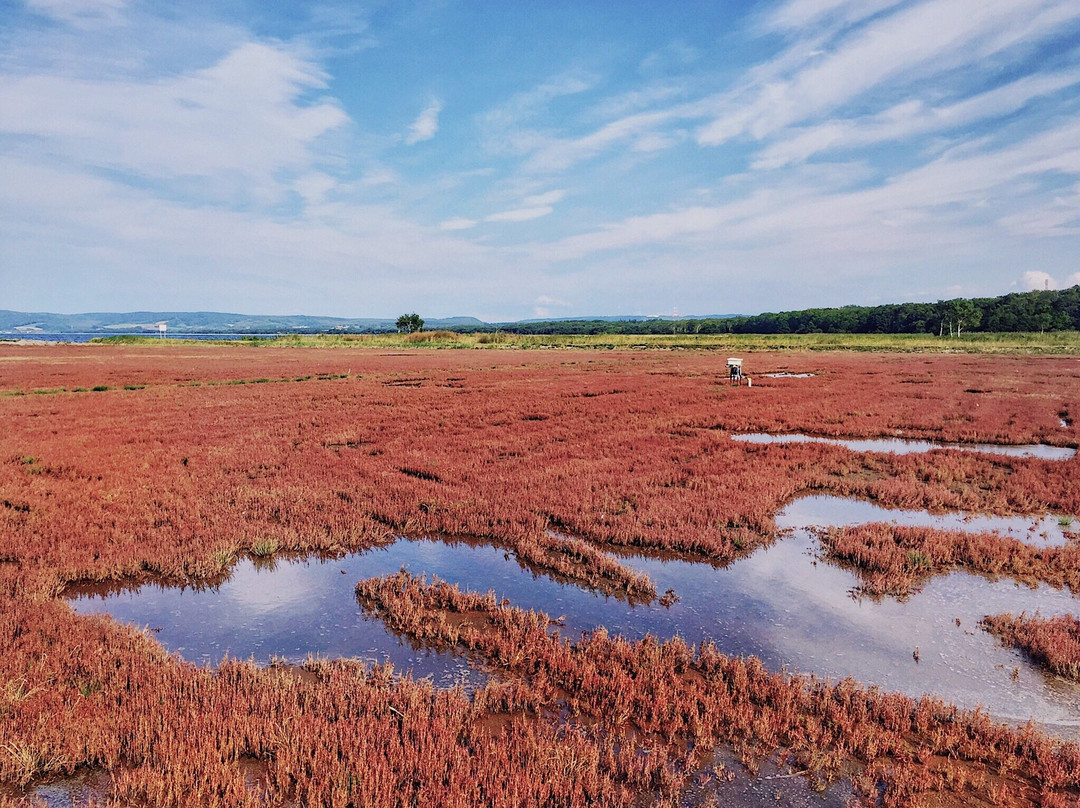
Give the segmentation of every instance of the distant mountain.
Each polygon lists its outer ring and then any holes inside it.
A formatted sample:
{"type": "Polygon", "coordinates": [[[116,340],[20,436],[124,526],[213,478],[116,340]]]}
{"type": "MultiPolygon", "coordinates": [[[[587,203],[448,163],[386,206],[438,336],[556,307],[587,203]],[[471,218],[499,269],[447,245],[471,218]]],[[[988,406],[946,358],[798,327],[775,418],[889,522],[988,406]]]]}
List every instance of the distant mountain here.
{"type": "MultiPolygon", "coordinates": [[[[31,336],[35,333],[121,333],[158,333],[158,324],[164,322],[170,334],[227,334],[312,333],[333,332],[366,333],[394,331],[396,319],[370,318],[342,318],[299,315],[253,315],[213,312],[160,312],[144,311],[120,313],[96,313],[62,314],[0,310],[0,333],[31,336]]],[[[466,328],[486,325],[480,320],[469,316],[426,320],[427,328],[466,328]]]]}

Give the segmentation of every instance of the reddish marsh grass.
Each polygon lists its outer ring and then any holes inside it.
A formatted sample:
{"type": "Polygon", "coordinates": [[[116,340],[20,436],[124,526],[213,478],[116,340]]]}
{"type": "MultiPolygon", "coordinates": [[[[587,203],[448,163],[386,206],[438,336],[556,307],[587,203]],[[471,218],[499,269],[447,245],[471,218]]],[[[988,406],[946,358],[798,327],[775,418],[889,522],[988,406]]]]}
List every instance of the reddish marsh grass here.
{"type": "Polygon", "coordinates": [[[495,595],[464,592],[437,579],[431,583],[406,572],[358,583],[359,601],[407,636],[437,646],[454,646],[478,653],[509,673],[525,677],[541,707],[563,710],[573,726],[583,717],[617,737],[631,731],[653,742],[653,755],[679,749],[671,764],[683,775],[694,754],[723,742],[733,744],[752,771],[762,758],[783,749],[798,767],[823,783],[838,776],[852,759],[863,765],[852,781],[869,798],[881,792],[884,806],[922,804],[931,795],[949,791],[958,802],[986,800],[999,804],[1060,803],[1080,796],[1080,749],[1074,744],[1056,745],[1032,729],[1012,730],[990,722],[981,712],[960,711],[932,698],[917,699],[860,688],[851,680],[835,683],[767,672],[756,658],[728,658],[707,644],[695,650],[678,638],[661,643],[650,637],[634,643],[599,630],[572,644],[551,631],[548,615],[497,605],[495,595]],[[1008,776],[1017,802],[999,802],[994,792],[1001,776],[1008,776]]]}
{"type": "Polygon", "coordinates": [[[1007,614],[989,615],[979,623],[983,628],[999,637],[1003,644],[1013,646],[1022,650],[1038,663],[1054,673],[1073,680],[1080,681],[1080,619],[1067,615],[1047,618],[1023,613],[1017,616],[1007,614]]]}
{"type": "MultiPolygon", "coordinates": [[[[1076,444],[1080,386],[1072,358],[760,353],[746,359],[756,374],[776,367],[817,373],[812,379],[763,379],[751,389],[725,385],[723,356],[693,353],[551,351],[413,352],[384,355],[364,350],[261,350],[237,346],[0,346],[0,492],[0,780],[9,784],[89,765],[112,773],[115,797],[161,805],[253,805],[299,799],[307,804],[526,805],[630,804],[643,794],[672,795],[685,774],[678,756],[643,755],[603,733],[564,727],[543,712],[561,689],[568,709],[633,722],[643,732],[707,744],[733,738],[753,761],[759,748],[779,745],[830,776],[850,757],[865,762],[866,794],[882,778],[888,804],[914,804],[932,781],[976,802],[992,788],[1009,788],[1017,805],[1041,782],[1050,805],[1075,784],[1072,759],[1035,732],[1017,736],[977,715],[948,719],[950,707],[864,692],[850,685],[795,687],[757,667],[662,643],[634,644],[597,635],[576,647],[537,644],[514,667],[554,654],[590,660],[582,681],[559,679],[539,700],[511,684],[483,691],[475,699],[344,662],[312,664],[313,681],[236,662],[212,672],[171,659],[147,636],[103,619],[76,618],[56,596],[71,581],[214,581],[242,554],[357,550],[405,533],[475,536],[588,585],[650,599],[653,586],[608,554],[614,546],[674,550],[723,564],[775,539],[773,515],[790,498],[813,491],[868,498],[888,506],[996,513],[1080,513],[1080,460],[1058,462],[945,452],[897,457],[819,445],[739,446],[727,432],[786,431],[861,437],[902,435],[950,441],[1076,444]],[[972,751],[915,766],[909,731],[972,751]],[[252,758],[268,765],[265,792],[249,787],[240,764],[252,758]],[[489,709],[532,713],[492,735],[489,709]],[[831,716],[821,693],[850,706],[831,716]],[[696,679],[736,684],[704,693],[696,679]],[[640,683],[657,679],[647,704],[640,683]]],[[[561,670],[546,663],[528,674],[534,686],[561,670]]]]}
{"type": "Polygon", "coordinates": [[[874,523],[863,525],[817,531],[827,556],[853,568],[862,578],[861,591],[872,596],[889,595],[906,596],[931,576],[959,569],[992,577],[1007,577],[1026,584],[1046,583],[1057,588],[1067,587],[1076,595],[1080,589],[1080,546],[1073,543],[1064,546],[1036,548],[1014,538],[988,533],[967,533],[929,528],[874,523]]]}

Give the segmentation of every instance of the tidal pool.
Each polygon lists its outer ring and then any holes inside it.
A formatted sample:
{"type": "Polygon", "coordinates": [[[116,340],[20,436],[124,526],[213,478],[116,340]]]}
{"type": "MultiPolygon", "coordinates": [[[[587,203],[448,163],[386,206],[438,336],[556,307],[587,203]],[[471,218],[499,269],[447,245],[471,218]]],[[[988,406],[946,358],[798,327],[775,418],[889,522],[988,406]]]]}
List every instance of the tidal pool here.
{"type": "Polygon", "coordinates": [[[999,517],[956,511],[933,513],[923,510],[888,509],[867,501],[826,495],[812,495],[793,500],[774,517],[779,528],[823,527],[843,527],[876,522],[978,533],[993,532],[1037,547],[1060,546],[1069,542],[1069,533],[1074,533],[1080,525],[1070,517],[1065,518],[1054,515],[999,517]]]}
{"type": "Polygon", "coordinates": [[[895,438],[861,439],[847,439],[813,436],[800,433],[744,433],[730,435],[733,440],[759,444],[784,443],[822,443],[843,446],[854,451],[868,451],[898,454],[923,453],[938,449],[945,449],[1053,460],[1067,460],[1076,455],[1076,449],[1042,444],[1016,445],[959,443],[951,443],[923,440],[895,438]]]}
{"type": "Polygon", "coordinates": [[[769,668],[858,681],[915,696],[931,693],[965,708],[982,704],[993,717],[1016,724],[1032,719],[1056,736],[1080,739],[1080,685],[1046,673],[975,625],[985,614],[1039,610],[1044,616],[1080,612],[1072,594],[1045,586],[1032,588],[958,572],[936,577],[906,600],[856,598],[850,593],[859,584],[855,574],[820,560],[812,526],[895,520],[908,525],[953,518],[959,529],[1015,529],[1030,537],[1030,519],[1018,526],[984,517],[943,517],[909,511],[886,511],[872,505],[829,497],[809,497],[793,502],[776,516],[787,534],[769,547],[723,568],[700,562],[629,556],[623,562],[650,575],[661,592],[671,587],[681,598],[671,606],[636,605],[530,572],[503,550],[484,545],[436,540],[401,540],[388,547],[330,560],[279,560],[271,564],[240,560],[228,579],[213,589],[196,590],[149,585],[105,597],[76,593],[71,608],[82,614],[108,613],[119,620],[151,628],[165,648],[195,662],[214,665],[225,655],[266,663],[274,657],[301,663],[309,654],[392,662],[399,670],[432,677],[438,686],[475,685],[486,677],[459,654],[414,649],[360,609],[353,591],[358,579],[392,573],[404,567],[415,573],[433,574],[468,589],[494,592],[517,606],[542,610],[563,620],[562,635],[572,639],[599,626],[631,638],[680,636],[692,644],[711,640],[726,654],[759,656],[769,668]]]}

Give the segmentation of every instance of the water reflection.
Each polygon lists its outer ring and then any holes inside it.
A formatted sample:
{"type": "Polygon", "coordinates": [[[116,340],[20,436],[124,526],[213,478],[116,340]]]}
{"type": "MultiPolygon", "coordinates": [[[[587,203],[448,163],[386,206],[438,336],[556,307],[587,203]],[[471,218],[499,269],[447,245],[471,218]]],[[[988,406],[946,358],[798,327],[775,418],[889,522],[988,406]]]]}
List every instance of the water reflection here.
{"type": "Polygon", "coordinates": [[[775,516],[778,528],[821,527],[842,527],[877,522],[963,532],[993,532],[1038,547],[1059,546],[1069,542],[1068,532],[1075,532],[1077,526],[1070,517],[1064,518],[1052,515],[1000,517],[954,511],[937,514],[922,510],[888,509],[867,501],[824,495],[802,497],[790,503],[775,516]]]}
{"type": "Polygon", "coordinates": [[[493,591],[517,605],[565,617],[564,637],[599,627],[637,639],[648,633],[663,638],[679,635],[692,644],[711,639],[724,653],[758,655],[772,671],[783,668],[835,678],[848,677],[915,696],[930,692],[966,708],[982,704],[995,718],[1021,723],[1031,718],[1055,735],[1080,739],[1080,685],[1046,674],[975,626],[986,613],[1040,610],[1045,616],[1079,611],[1071,594],[1046,587],[1030,588],[962,573],[936,577],[908,601],[856,599],[849,593],[859,582],[852,573],[819,560],[811,526],[894,520],[906,524],[953,519],[959,529],[998,529],[1031,535],[1031,519],[1014,524],[984,517],[942,516],[880,509],[872,505],[825,497],[809,497],[792,503],[777,516],[778,523],[792,532],[775,544],[725,568],[690,561],[632,557],[624,562],[652,577],[660,592],[672,587],[681,598],[672,607],[634,605],[533,574],[496,548],[430,540],[401,540],[392,546],[335,560],[280,560],[270,569],[258,569],[249,561],[240,561],[231,577],[214,590],[197,591],[152,586],[107,597],[77,597],[71,604],[78,613],[108,613],[121,620],[160,628],[157,636],[166,648],[196,662],[215,663],[225,654],[265,662],[275,655],[299,662],[309,653],[389,661],[444,685],[483,679],[461,656],[414,650],[360,610],[353,594],[356,580],[406,569],[439,576],[471,590],[493,591]]]}
{"type": "Polygon", "coordinates": [[[960,443],[950,443],[922,440],[894,438],[864,439],[845,439],[814,436],[798,433],[773,434],[769,433],[746,433],[730,435],[733,440],[759,444],[782,443],[822,443],[843,446],[854,451],[868,451],[898,454],[922,453],[937,449],[946,449],[1051,460],[1067,460],[1076,455],[1076,449],[1041,444],[1015,445],[960,443]]]}

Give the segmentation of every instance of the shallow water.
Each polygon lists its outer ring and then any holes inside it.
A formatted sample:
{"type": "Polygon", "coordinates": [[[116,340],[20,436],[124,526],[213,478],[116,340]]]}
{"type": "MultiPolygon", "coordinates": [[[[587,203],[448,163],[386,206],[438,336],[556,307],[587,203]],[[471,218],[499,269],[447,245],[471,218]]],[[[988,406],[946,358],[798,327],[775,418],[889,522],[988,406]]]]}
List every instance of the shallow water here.
{"type": "MultiPolygon", "coordinates": [[[[856,575],[817,559],[818,544],[808,526],[876,521],[963,520],[907,511],[886,511],[869,504],[828,497],[808,497],[788,505],[776,519],[791,532],[773,545],[723,569],[692,561],[631,557],[623,562],[650,575],[661,592],[672,587],[681,599],[670,607],[635,605],[529,572],[498,548],[432,540],[401,540],[389,547],[332,560],[280,560],[269,569],[241,560],[228,580],[213,590],[197,591],[151,586],[106,597],[82,596],[70,601],[77,613],[109,613],[119,620],[152,627],[165,648],[193,661],[214,664],[225,654],[264,663],[274,656],[300,662],[309,654],[389,661],[444,686],[482,682],[484,676],[458,655],[413,649],[360,610],[354,595],[355,581],[407,568],[414,573],[436,574],[464,588],[495,592],[518,606],[564,617],[563,635],[572,638],[599,626],[635,639],[648,633],[663,638],[679,635],[691,643],[713,640],[724,653],[758,655],[768,667],[860,681],[918,696],[929,692],[963,707],[984,706],[994,717],[1019,724],[1031,718],[1058,737],[1080,738],[1080,685],[1046,674],[975,625],[985,614],[1039,610],[1044,616],[1080,612],[1072,595],[1043,586],[1033,589],[962,573],[938,576],[906,601],[857,599],[850,592],[859,584],[856,575]]],[[[959,522],[960,529],[986,529],[989,516],[959,522]]],[[[1006,526],[1031,535],[1024,525],[1006,526]]]]}
{"type": "Polygon", "coordinates": [[[775,373],[762,374],[764,378],[807,378],[814,377],[816,374],[808,372],[799,373],[791,372],[779,372],[775,373]]]}
{"type": "Polygon", "coordinates": [[[119,620],[150,628],[166,649],[199,664],[216,664],[226,655],[267,665],[274,658],[301,664],[309,655],[356,658],[369,662],[392,662],[399,671],[412,670],[417,677],[431,676],[439,686],[480,684],[486,678],[460,656],[413,648],[387,629],[382,621],[364,614],[355,599],[355,586],[359,579],[388,575],[403,568],[437,575],[471,588],[513,590],[529,584],[521,567],[495,548],[434,540],[400,541],[390,546],[334,559],[276,559],[269,561],[240,560],[221,585],[200,590],[152,584],[102,597],[73,590],[72,608],[79,614],[109,614],[119,620]]]}
{"type": "Polygon", "coordinates": [[[1063,518],[1055,515],[999,517],[953,511],[938,514],[920,510],[888,509],[867,501],[826,495],[812,495],[793,500],[774,517],[778,528],[821,527],[843,527],[876,522],[883,522],[906,526],[929,527],[944,530],[971,532],[993,532],[1038,547],[1061,546],[1070,540],[1065,533],[1077,530],[1077,524],[1071,517],[1063,518]]]}
{"type": "Polygon", "coordinates": [[[1019,445],[952,443],[922,440],[894,438],[864,439],[845,439],[814,436],[798,433],[773,434],[769,433],[745,433],[730,435],[733,440],[759,444],[784,443],[822,443],[843,446],[854,451],[868,451],[898,454],[923,453],[938,449],[945,449],[1053,460],[1067,460],[1076,455],[1076,449],[1042,444],[1019,445]]]}

